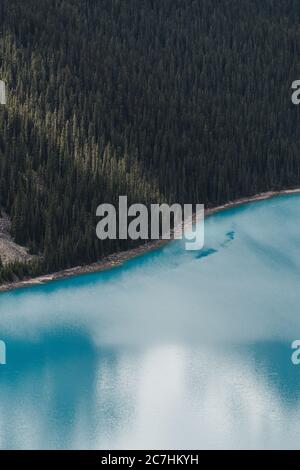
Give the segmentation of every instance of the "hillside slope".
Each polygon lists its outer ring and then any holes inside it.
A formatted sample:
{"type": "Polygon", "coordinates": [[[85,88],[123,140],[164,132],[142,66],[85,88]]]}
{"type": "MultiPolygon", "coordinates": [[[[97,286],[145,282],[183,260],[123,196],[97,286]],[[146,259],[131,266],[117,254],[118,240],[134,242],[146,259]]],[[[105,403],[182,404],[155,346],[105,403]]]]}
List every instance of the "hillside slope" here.
{"type": "Polygon", "coordinates": [[[30,275],[95,261],[110,253],[133,245],[126,241],[99,242],[95,236],[96,208],[102,202],[116,202],[119,195],[127,194],[130,202],[150,203],[156,201],[204,203],[213,206],[230,200],[264,191],[300,186],[300,142],[298,137],[299,109],[291,104],[291,82],[300,77],[300,8],[298,0],[279,2],[275,0],[184,0],[42,0],[1,0],[0,77],[7,82],[9,90],[8,106],[0,108],[0,204],[11,217],[15,243],[29,247],[31,252],[41,255],[40,261],[25,269],[30,275]]]}

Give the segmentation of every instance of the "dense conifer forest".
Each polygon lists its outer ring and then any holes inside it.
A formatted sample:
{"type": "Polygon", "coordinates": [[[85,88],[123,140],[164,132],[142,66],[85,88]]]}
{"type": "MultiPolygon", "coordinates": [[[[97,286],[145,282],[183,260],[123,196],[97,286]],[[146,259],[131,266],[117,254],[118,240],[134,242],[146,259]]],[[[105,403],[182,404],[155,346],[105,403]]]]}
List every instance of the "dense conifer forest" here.
{"type": "Polygon", "coordinates": [[[116,203],[119,195],[127,194],[130,202],[158,202],[203,203],[211,206],[266,190],[300,186],[300,109],[291,103],[291,83],[300,77],[300,0],[0,0],[0,77],[8,84],[8,105],[0,107],[0,207],[11,217],[13,237],[17,243],[27,246],[41,258],[30,265],[0,266],[0,280],[10,279],[12,271],[22,277],[98,260],[107,254],[128,247],[129,242],[112,241],[102,242],[96,238],[96,207],[103,202],[116,203]]]}

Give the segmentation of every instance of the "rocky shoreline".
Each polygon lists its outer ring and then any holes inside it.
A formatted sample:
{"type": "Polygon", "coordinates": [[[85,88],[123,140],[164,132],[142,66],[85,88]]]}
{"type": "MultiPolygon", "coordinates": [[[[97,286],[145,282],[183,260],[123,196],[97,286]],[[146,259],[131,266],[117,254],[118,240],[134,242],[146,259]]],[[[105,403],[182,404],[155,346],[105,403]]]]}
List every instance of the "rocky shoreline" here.
{"type": "MultiPolygon", "coordinates": [[[[113,254],[100,261],[88,265],[80,266],[41,276],[35,278],[31,278],[0,285],[0,292],[10,291],[11,290],[39,285],[54,281],[90,273],[98,272],[111,269],[120,266],[125,262],[131,259],[156,249],[169,242],[166,240],[157,240],[155,241],[151,241],[136,248],[113,254]]],[[[257,194],[254,196],[247,198],[242,198],[214,208],[205,209],[205,217],[207,217],[218,212],[232,208],[241,205],[282,195],[295,194],[300,194],[300,188],[291,190],[273,191],[257,194]]],[[[27,254],[26,249],[24,249],[26,254],[27,254]]]]}

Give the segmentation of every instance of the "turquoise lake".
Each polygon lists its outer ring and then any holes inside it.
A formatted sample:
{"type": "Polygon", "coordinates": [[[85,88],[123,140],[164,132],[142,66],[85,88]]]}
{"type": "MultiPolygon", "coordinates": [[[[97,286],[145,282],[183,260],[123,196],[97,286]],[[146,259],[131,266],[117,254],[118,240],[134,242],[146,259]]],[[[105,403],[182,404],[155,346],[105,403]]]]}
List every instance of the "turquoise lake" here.
{"type": "Polygon", "coordinates": [[[293,365],[291,343],[300,336],[300,195],[289,195],[253,203],[219,213],[207,218],[205,225],[205,248],[199,252],[185,251],[183,241],[176,241],[110,271],[81,276],[28,289],[0,294],[0,339],[7,343],[7,364],[0,367],[0,449],[179,449],[300,448],[300,366],[293,365]]]}

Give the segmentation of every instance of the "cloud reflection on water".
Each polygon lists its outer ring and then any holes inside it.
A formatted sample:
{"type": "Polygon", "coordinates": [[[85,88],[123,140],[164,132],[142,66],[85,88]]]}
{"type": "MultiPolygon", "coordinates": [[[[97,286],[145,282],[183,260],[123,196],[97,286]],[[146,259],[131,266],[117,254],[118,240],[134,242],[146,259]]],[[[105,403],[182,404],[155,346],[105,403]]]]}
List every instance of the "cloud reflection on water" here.
{"type": "Polygon", "coordinates": [[[42,447],[115,448],[191,448],[298,447],[297,435],[300,430],[299,371],[290,361],[290,343],[300,335],[299,292],[300,257],[299,242],[300,196],[290,196],[248,205],[210,217],[206,223],[206,244],[202,253],[185,252],[181,242],[175,242],[158,251],[132,261],[113,271],[79,277],[27,290],[0,295],[0,337],[7,342],[8,366],[0,371],[0,447],[38,448],[42,447]]]}

